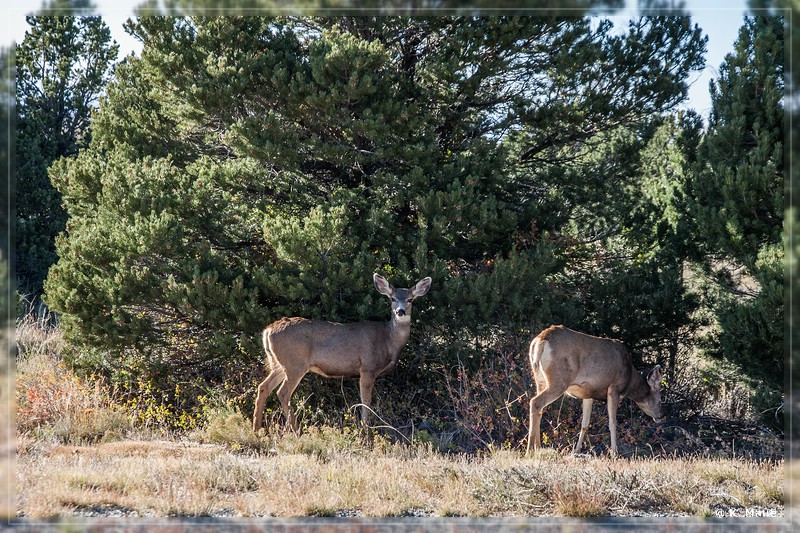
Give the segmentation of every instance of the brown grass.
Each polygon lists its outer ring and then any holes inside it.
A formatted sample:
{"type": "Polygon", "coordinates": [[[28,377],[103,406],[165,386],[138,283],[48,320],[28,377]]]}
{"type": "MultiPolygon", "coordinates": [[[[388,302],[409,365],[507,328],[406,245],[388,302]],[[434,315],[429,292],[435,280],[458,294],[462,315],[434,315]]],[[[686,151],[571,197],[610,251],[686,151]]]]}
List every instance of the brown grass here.
{"type": "Polygon", "coordinates": [[[17,321],[16,339],[19,350],[16,367],[16,431],[21,434],[33,433],[38,439],[49,439],[63,443],[80,443],[101,440],[114,440],[124,437],[132,428],[131,422],[122,407],[113,401],[108,390],[101,381],[93,381],[79,377],[65,363],[62,357],[63,341],[60,329],[47,322],[46,318],[37,320],[30,314],[17,321]]]}
{"type": "Polygon", "coordinates": [[[9,342],[13,337],[12,332],[3,327],[0,331],[0,523],[14,516],[15,505],[12,490],[14,475],[14,428],[13,421],[14,417],[13,390],[13,373],[9,356],[9,342]]]}
{"type": "Polygon", "coordinates": [[[776,515],[783,516],[783,464],[720,459],[626,460],[564,456],[548,451],[526,459],[518,451],[496,451],[476,456],[447,456],[434,451],[428,446],[403,446],[378,441],[372,450],[342,444],[341,432],[329,428],[275,440],[276,447],[265,453],[234,453],[227,445],[169,441],[124,441],[85,446],[39,446],[23,439],[18,449],[19,515],[39,518],[81,514],[104,509],[121,511],[136,516],[276,516],[281,517],[353,515],[383,517],[414,515],[456,516],[527,516],[536,515],[582,517],[663,514],[671,516],[712,516],[718,510],[732,507],[768,509],[776,515]]]}
{"type": "MultiPolygon", "coordinates": [[[[429,437],[401,445],[377,436],[369,447],[356,431],[308,426],[302,435],[254,435],[245,416],[223,403],[206,412],[206,424],[180,440],[154,440],[142,428],[134,428],[102,385],[76,377],[60,359],[61,341],[57,330],[23,322],[17,325],[21,349],[17,367],[17,406],[7,387],[0,388],[5,415],[25,415],[17,426],[16,503],[4,492],[14,471],[10,461],[0,466],[0,503],[0,514],[38,518],[107,515],[144,516],[275,516],[279,517],[334,516],[398,517],[403,516],[559,516],[578,517],[652,515],[709,517],[734,509],[741,514],[752,508],[763,514],[782,516],[785,503],[783,461],[760,461],[719,458],[627,459],[568,455],[544,448],[528,459],[516,450],[491,448],[476,454],[447,455],[439,453],[429,437]]],[[[0,427],[0,445],[11,442],[10,430],[0,427]]],[[[2,457],[12,458],[12,445],[2,457]]]]}
{"type": "MultiPolygon", "coordinates": [[[[785,484],[786,492],[785,499],[791,513],[795,516],[800,516],[800,461],[796,459],[788,462],[786,471],[787,477],[785,484]]],[[[774,488],[781,489],[782,485],[774,488]]]]}

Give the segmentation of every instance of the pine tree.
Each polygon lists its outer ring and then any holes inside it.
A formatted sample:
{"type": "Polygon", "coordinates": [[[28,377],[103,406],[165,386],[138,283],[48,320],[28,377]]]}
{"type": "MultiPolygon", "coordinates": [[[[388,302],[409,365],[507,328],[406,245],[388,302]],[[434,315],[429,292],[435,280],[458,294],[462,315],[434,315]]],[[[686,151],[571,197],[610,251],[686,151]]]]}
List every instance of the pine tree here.
{"type": "MultiPolygon", "coordinates": [[[[424,15],[452,15],[455,10],[460,10],[465,13],[473,13],[480,10],[492,10],[503,9],[509,11],[517,10],[521,13],[529,12],[531,6],[525,6],[516,0],[415,0],[410,2],[406,0],[306,0],[300,3],[289,0],[170,0],[161,7],[163,14],[175,16],[218,16],[223,9],[226,15],[252,15],[254,11],[263,16],[279,16],[286,13],[286,8],[301,7],[305,16],[319,16],[348,14],[356,16],[373,15],[413,14],[424,15]]],[[[563,0],[556,2],[544,2],[540,0],[535,7],[537,16],[579,15],[593,9],[598,9],[606,12],[624,7],[624,0],[563,0]]],[[[662,0],[649,1],[658,13],[663,14],[666,6],[661,4],[671,4],[662,0]]],[[[147,6],[155,10],[160,6],[147,6]]]]}
{"type": "MultiPolygon", "coordinates": [[[[59,262],[49,271],[45,299],[60,313],[75,365],[105,374],[165,409],[196,404],[197,396],[216,386],[247,401],[261,371],[260,331],[267,322],[288,314],[344,321],[387,318],[386,304],[370,286],[372,272],[382,272],[398,287],[430,274],[434,287],[415,311],[413,337],[395,374],[386,377],[399,391],[412,380],[428,393],[442,387],[436,377],[456,363],[479,365],[488,347],[507,337],[524,344],[532,328],[578,310],[557,286],[564,263],[545,231],[568,224],[546,208],[572,198],[570,186],[553,187],[555,200],[538,190],[530,159],[519,159],[544,132],[555,132],[548,106],[557,109],[561,124],[595,128],[553,138],[547,150],[568,151],[580,145],[582,162],[569,169],[574,182],[598,169],[590,147],[622,124],[645,123],[642,112],[669,110],[685,92],[685,78],[701,59],[704,39],[680,19],[657,19],[633,25],[630,38],[614,36],[607,25],[593,31],[589,19],[347,17],[331,18],[146,18],[131,26],[144,45],[141,57],[122,62],[92,123],[91,145],[74,159],[58,160],[51,173],[69,213],[68,235],[58,240],[59,262]],[[592,82],[601,72],[583,74],[584,60],[601,59],[619,74],[592,82]],[[633,93],[626,100],[609,99],[607,93],[633,93]],[[575,79],[596,91],[582,91],[575,79]]],[[[340,385],[316,382],[317,402],[330,402],[340,385]]],[[[549,183],[556,182],[553,166],[547,167],[549,183]]]]}
{"type": "MultiPolygon", "coordinates": [[[[784,314],[785,331],[790,337],[785,340],[790,370],[800,368],[800,323],[796,312],[791,311],[800,299],[800,286],[797,282],[799,272],[798,261],[800,254],[800,212],[797,204],[797,193],[790,193],[787,200],[784,227],[784,239],[786,256],[785,269],[788,286],[785,291],[785,301],[789,306],[790,311],[784,314]]],[[[785,14],[788,10],[790,14],[786,19],[787,49],[791,51],[787,59],[788,66],[787,79],[789,87],[785,94],[794,95],[800,83],[800,70],[796,65],[799,40],[798,26],[800,19],[800,6],[789,0],[751,0],[750,5],[753,10],[759,9],[762,14],[769,8],[774,16],[785,14]]],[[[784,390],[788,414],[793,418],[786,422],[786,428],[790,433],[789,437],[795,439],[800,435],[800,397],[797,393],[800,388],[800,374],[796,371],[786,372],[787,382],[784,390]]],[[[797,166],[788,162],[799,160],[798,145],[796,141],[787,143],[785,153],[787,183],[789,191],[800,191],[800,171],[797,166]]],[[[792,115],[788,122],[789,139],[797,139],[800,132],[800,123],[797,105],[789,105],[788,110],[792,115]]]]}
{"type": "Polygon", "coordinates": [[[108,80],[119,47],[111,41],[109,29],[100,17],[50,16],[30,16],[25,18],[30,26],[23,41],[16,48],[16,105],[17,147],[16,227],[17,272],[19,288],[23,295],[38,299],[49,267],[56,261],[54,238],[65,229],[66,213],[61,205],[61,196],[51,185],[47,170],[57,158],[76,155],[79,149],[88,144],[90,115],[104,86],[108,80]]]}
{"type": "Polygon", "coordinates": [[[635,352],[641,351],[652,355],[651,361],[662,363],[671,378],[676,366],[679,347],[690,342],[692,332],[699,326],[692,317],[698,306],[697,297],[687,290],[684,275],[687,260],[691,258],[691,225],[687,223],[685,190],[690,170],[690,163],[701,122],[694,112],[681,112],[662,119],[639,154],[638,171],[618,195],[626,198],[620,203],[631,207],[627,213],[620,213],[616,219],[622,228],[619,234],[607,240],[608,265],[601,265],[600,272],[591,273],[602,281],[593,294],[589,313],[600,325],[600,332],[617,326],[620,335],[635,352]]]}
{"type": "MultiPolygon", "coordinates": [[[[5,348],[7,327],[13,315],[10,294],[13,290],[14,283],[10,266],[11,249],[9,239],[11,227],[11,219],[10,203],[12,188],[10,177],[6,173],[6,180],[0,184],[0,327],[3,331],[0,335],[0,340],[5,348]]],[[[10,126],[13,109],[13,91],[11,80],[4,77],[0,83],[0,124],[4,124],[0,129],[0,163],[5,168],[13,168],[13,154],[8,150],[10,137],[13,133],[10,126]]],[[[0,47],[0,71],[9,73],[9,68],[13,62],[13,49],[0,47]]]]}
{"type": "Polygon", "coordinates": [[[523,194],[529,194],[535,205],[542,206],[542,234],[556,243],[556,252],[565,266],[559,282],[572,309],[558,314],[569,324],[592,334],[621,337],[632,350],[636,363],[674,363],[678,332],[689,324],[694,303],[682,287],[682,262],[686,255],[685,233],[679,216],[685,160],[680,135],[692,129],[663,118],[662,112],[675,106],[686,95],[685,75],[702,66],[706,40],[687,16],[633,19],[626,35],[611,36],[611,27],[601,22],[593,31],[610,39],[610,46],[566,57],[558,72],[568,72],[576,62],[587,65],[565,80],[567,99],[532,107],[526,116],[532,120],[518,134],[520,165],[515,169],[523,194]],[[689,39],[695,48],[677,57],[667,51],[679,48],[689,39]]]}
{"type": "Polygon", "coordinates": [[[783,79],[784,21],[779,17],[748,17],[740,31],[733,53],[728,55],[720,68],[720,78],[711,84],[712,108],[707,135],[700,146],[695,175],[690,185],[692,201],[691,210],[697,224],[697,244],[704,257],[706,269],[720,290],[710,304],[714,310],[719,328],[719,355],[740,365],[745,373],[779,391],[783,386],[784,200],[784,135],[783,79]]]}

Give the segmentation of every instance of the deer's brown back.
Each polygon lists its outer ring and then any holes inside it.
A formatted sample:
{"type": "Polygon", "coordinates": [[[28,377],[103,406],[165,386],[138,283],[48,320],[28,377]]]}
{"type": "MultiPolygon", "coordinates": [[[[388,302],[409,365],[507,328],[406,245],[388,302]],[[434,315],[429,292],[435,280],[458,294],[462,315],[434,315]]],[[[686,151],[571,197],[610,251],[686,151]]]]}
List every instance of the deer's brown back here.
{"type": "Polygon", "coordinates": [[[606,399],[609,388],[614,387],[620,392],[626,390],[632,369],[627,351],[621,342],[580,333],[561,326],[552,326],[544,331],[537,337],[543,346],[540,362],[540,371],[546,375],[552,387],[557,387],[578,398],[606,399]]]}
{"type": "Polygon", "coordinates": [[[309,370],[330,377],[353,377],[359,375],[364,365],[384,361],[383,366],[387,365],[390,358],[386,353],[385,343],[378,342],[384,335],[385,324],[378,322],[339,323],[293,317],[282,319],[268,326],[270,346],[275,356],[283,366],[309,370]]]}

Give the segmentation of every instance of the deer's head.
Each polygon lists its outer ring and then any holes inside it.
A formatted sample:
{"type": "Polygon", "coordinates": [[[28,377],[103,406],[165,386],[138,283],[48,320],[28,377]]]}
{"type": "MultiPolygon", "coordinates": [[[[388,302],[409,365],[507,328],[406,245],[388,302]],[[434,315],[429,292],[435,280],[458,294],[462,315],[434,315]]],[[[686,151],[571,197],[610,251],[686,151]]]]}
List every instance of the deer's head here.
{"type": "Polygon", "coordinates": [[[409,322],[412,308],[412,304],[415,299],[427,293],[431,285],[432,280],[429,276],[421,280],[413,288],[399,288],[395,289],[387,280],[378,274],[374,274],[373,278],[376,289],[381,293],[390,298],[392,309],[392,319],[401,322],[409,322]]]}
{"type": "Polygon", "coordinates": [[[652,417],[657,422],[663,421],[665,417],[663,412],[661,400],[661,385],[662,373],[659,365],[656,365],[651,371],[642,373],[642,376],[645,380],[649,389],[644,398],[636,402],[639,407],[648,415],[652,417]]]}

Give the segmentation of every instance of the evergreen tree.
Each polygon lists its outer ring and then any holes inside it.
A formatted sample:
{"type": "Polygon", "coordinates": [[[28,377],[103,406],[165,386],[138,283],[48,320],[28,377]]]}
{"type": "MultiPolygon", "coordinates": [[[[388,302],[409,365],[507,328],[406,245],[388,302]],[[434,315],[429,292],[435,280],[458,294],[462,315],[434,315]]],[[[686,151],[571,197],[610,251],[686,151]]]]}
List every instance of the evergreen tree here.
{"type": "MultiPolygon", "coordinates": [[[[162,9],[164,14],[175,16],[199,15],[208,16],[217,16],[223,8],[226,15],[251,15],[255,13],[264,16],[277,16],[285,13],[287,8],[302,8],[305,15],[310,16],[339,15],[384,15],[403,14],[452,15],[454,11],[473,13],[479,10],[517,9],[522,13],[528,13],[531,7],[536,7],[538,16],[569,15],[575,16],[594,8],[605,11],[624,8],[624,0],[584,0],[538,1],[535,6],[523,6],[516,0],[415,0],[410,2],[406,0],[305,0],[299,3],[294,0],[167,0],[154,6],[152,2],[144,5],[149,9],[162,9]]],[[[663,2],[655,0],[656,7],[663,13],[663,2]]]]}
{"type": "Polygon", "coordinates": [[[711,85],[712,107],[707,134],[700,147],[694,177],[691,182],[691,212],[696,220],[698,246],[704,259],[705,268],[719,289],[710,303],[718,321],[718,355],[741,366],[745,373],[778,391],[783,385],[784,275],[784,134],[783,80],[784,22],[781,17],[747,17],[732,52],[721,65],[719,79],[711,85]]]}
{"type": "MultiPolygon", "coordinates": [[[[54,160],[66,156],[74,156],[80,148],[88,144],[90,115],[100,93],[109,79],[112,65],[117,56],[118,46],[112,43],[108,27],[100,17],[50,16],[30,16],[26,19],[30,27],[23,41],[16,48],[16,95],[17,155],[16,228],[17,274],[22,294],[38,298],[48,269],[57,259],[54,242],[56,235],[65,230],[66,214],[61,204],[61,196],[50,183],[48,169],[54,160]]],[[[54,3],[48,8],[57,10],[60,4],[54,3]]]]}
{"type": "Polygon", "coordinates": [[[663,119],[639,153],[638,172],[617,194],[625,198],[621,203],[631,207],[627,213],[619,213],[616,219],[621,228],[617,235],[605,240],[603,263],[589,271],[597,286],[588,305],[588,318],[594,321],[600,332],[618,329],[620,335],[634,351],[649,354],[651,362],[663,363],[670,378],[675,368],[679,346],[691,342],[691,335],[698,326],[692,316],[698,307],[697,297],[689,292],[683,276],[687,261],[691,256],[691,226],[684,215],[686,208],[685,189],[689,174],[690,163],[702,122],[695,113],[681,113],[663,119]]]}
{"type": "MultiPolygon", "coordinates": [[[[800,298],[800,286],[797,282],[800,272],[798,268],[800,252],[800,211],[797,206],[797,194],[789,194],[784,225],[784,238],[786,257],[786,278],[788,285],[785,290],[785,301],[789,308],[785,314],[785,331],[789,337],[785,341],[786,345],[788,368],[785,391],[787,402],[787,410],[792,417],[792,422],[788,422],[786,429],[791,439],[797,439],[800,434],[800,396],[797,392],[800,388],[800,345],[800,323],[795,309],[800,298]]],[[[758,10],[763,15],[768,8],[771,14],[778,16],[789,11],[790,15],[785,19],[789,53],[787,59],[788,70],[786,79],[789,85],[785,93],[792,99],[800,85],[800,69],[797,65],[798,51],[800,40],[798,29],[800,22],[800,6],[795,2],[787,0],[752,0],[748,3],[753,11],[758,10]]],[[[797,161],[800,156],[797,140],[800,133],[800,116],[797,105],[790,105],[787,109],[791,114],[788,124],[789,139],[796,141],[787,143],[784,153],[785,173],[788,179],[788,191],[800,191],[800,169],[790,161],[797,161]]]]}
{"type": "MultiPolygon", "coordinates": [[[[4,173],[5,179],[0,185],[0,330],[0,343],[5,348],[5,344],[7,328],[13,315],[11,306],[13,300],[9,294],[13,292],[14,282],[12,278],[11,251],[9,237],[12,229],[11,218],[11,199],[13,195],[12,183],[8,174],[4,173]]],[[[0,80],[0,146],[0,164],[6,169],[13,168],[13,154],[8,149],[13,133],[13,122],[11,118],[14,112],[14,103],[12,81],[4,76],[0,80]]],[[[13,64],[13,49],[2,47],[0,51],[0,71],[7,74],[13,64]]],[[[4,362],[0,365],[1,369],[4,362]]]]}
{"type": "MultiPolygon", "coordinates": [[[[533,328],[582,311],[561,281],[565,256],[551,236],[568,225],[572,213],[554,208],[593,195],[590,177],[603,166],[594,147],[607,146],[623,159],[613,179],[635,180],[637,160],[628,160],[625,148],[643,142],[616,130],[646,130],[646,114],[668,110],[683,98],[688,72],[702,64],[703,40],[697,29],[674,17],[635,22],[626,36],[612,35],[608,23],[594,29],[589,19],[495,18],[172,18],[147,17],[134,22],[131,29],[144,45],[141,58],[128,58],[119,67],[93,122],[91,145],[74,159],[60,159],[50,172],[67,208],[69,234],[58,241],[59,260],[46,281],[47,302],[60,313],[75,364],[104,373],[164,409],[191,406],[199,394],[217,385],[249,402],[261,368],[260,331],[267,322],[288,314],[337,320],[386,319],[385,301],[370,286],[371,273],[381,271],[398,287],[430,274],[434,287],[415,311],[413,337],[386,389],[402,399],[403,383],[414,381],[429,394],[442,386],[435,378],[454,364],[478,365],[503,338],[523,345],[533,328]],[[568,161],[569,182],[559,183],[556,164],[532,165],[532,145],[553,134],[545,149],[568,161]]],[[[314,391],[321,406],[340,385],[316,382],[314,391]]]]}
{"type": "Polygon", "coordinates": [[[685,334],[695,304],[682,286],[682,262],[686,255],[685,236],[679,217],[685,161],[682,135],[691,131],[692,116],[685,117],[686,128],[665,120],[660,112],[675,106],[686,94],[685,75],[702,66],[706,40],[688,17],[641,18],[630,22],[628,34],[610,37],[610,25],[599,23],[594,31],[610,38],[607,47],[564,59],[570,62],[559,66],[557,72],[568,72],[576,62],[589,65],[567,78],[566,99],[531,107],[525,117],[530,120],[519,133],[519,164],[515,169],[522,193],[530,195],[533,204],[542,206],[542,232],[556,244],[556,252],[565,267],[558,281],[571,308],[557,314],[569,325],[594,334],[621,338],[631,348],[635,363],[674,363],[678,337],[685,334]],[[671,54],[689,39],[696,48],[676,58],[671,54]]]}

